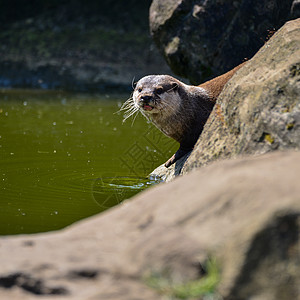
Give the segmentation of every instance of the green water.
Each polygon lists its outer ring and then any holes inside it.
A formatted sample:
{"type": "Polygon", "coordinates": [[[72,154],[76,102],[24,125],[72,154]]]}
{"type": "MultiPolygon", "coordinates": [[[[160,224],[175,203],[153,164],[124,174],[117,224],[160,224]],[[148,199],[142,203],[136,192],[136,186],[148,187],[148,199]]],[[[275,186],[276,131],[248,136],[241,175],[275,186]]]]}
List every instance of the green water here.
{"type": "Polygon", "coordinates": [[[147,174],[170,157],[177,147],[174,142],[162,134],[141,116],[137,117],[132,126],[132,119],[122,124],[122,115],[116,112],[129,95],[111,96],[76,94],[69,94],[60,92],[27,91],[21,90],[0,90],[0,235],[12,234],[33,233],[60,229],[76,221],[98,213],[115,205],[122,205],[121,201],[156,183],[146,178],[147,174]]]}

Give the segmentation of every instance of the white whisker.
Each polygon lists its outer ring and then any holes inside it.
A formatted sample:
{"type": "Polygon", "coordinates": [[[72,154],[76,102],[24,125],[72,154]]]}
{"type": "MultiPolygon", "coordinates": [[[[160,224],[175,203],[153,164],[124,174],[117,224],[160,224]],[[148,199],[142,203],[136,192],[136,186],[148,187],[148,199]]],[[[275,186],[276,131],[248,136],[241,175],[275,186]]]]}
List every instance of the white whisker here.
{"type": "Polygon", "coordinates": [[[130,98],[127,99],[116,113],[124,112],[123,119],[123,123],[131,116],[136,112],[138,111],[138,109],[135,105],[134,100],[131,94],[130,98]]]}
{"type": "Polygon", "coordinates": [[[131,114],[131,112],[134,112],[138,110],[136,107],[131,107],[131,108],[126,110],[124,114],[127,115],[127,114],[131,114]]]}
{"type": "Polygon", "coordinates": [[[132,128],[135,121],[137,116],[138,116],[138,112],[139,112],[138,110],[134,118],[133,119],[132,124],[131,122],[131,126],[132,128]]]}
{"type": "MultiPolygon", "coordinates": [[[[136,107],[136,106],[132,97],[131,97],[123,104],[120,110],[121,111],[125,111],[123,118],[123,123],[130,117],[135,114],[135,113],[139,111],[138,107],[136,107]]],[[[136,116],[133,121],[134,123],[136,116]]]]}

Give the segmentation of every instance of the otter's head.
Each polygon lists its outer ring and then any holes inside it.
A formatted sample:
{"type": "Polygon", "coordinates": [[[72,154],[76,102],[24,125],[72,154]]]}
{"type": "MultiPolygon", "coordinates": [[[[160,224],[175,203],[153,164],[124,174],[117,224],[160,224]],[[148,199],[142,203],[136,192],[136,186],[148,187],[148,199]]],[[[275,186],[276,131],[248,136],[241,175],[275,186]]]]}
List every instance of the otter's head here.
{"type": "Polygon", "coordinates": [[[164,117],[171,115],[177,112],[181,104],[181,98],[178,93],[178,90],[181,84],[177,79],[167,75],[150,75],[145,77],[144,77],[138,81],[134,90],[133,95],[134,106],[140,110],[143,114],[149,117],[152,116],[153,118],[155,114],[159,114],[164,117]]]}

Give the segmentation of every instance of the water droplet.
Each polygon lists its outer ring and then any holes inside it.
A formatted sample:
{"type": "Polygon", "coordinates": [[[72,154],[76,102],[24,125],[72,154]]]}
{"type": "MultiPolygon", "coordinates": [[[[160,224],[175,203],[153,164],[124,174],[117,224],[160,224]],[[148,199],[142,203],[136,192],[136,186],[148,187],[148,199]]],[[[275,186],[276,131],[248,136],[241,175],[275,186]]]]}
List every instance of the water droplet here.
{"type": "Polygon", "coordinates": [[[14,155],[14,153],[10,153],[10,155],[14,155]]]}
{"type": "Polygon", "coordinates": [[[55,126],[56,124],[56,122],[51,123],[55,126]]]}
{"type": "Polygon", "coordinates": [[[57,215],[58,213],[58,211],[54,211],[54,214],[57,215]]]}
{"type": "Polygon", "coordinates": [[[61,143],[64,141],[60,140],[60,144],[61,143]]]}
{"type": "Polygon", "coordinates": [[[5,116],[8,116],[8,112],[5,112],[5,116]]]}
{"type": "Polygon", "coordinates": [[[56,153],[56,150],[54,150],[53,153],[56,153]]]}
{"type": "Polygon", "coordinates": [[[27,104],[27,101],[24,101],[23,104],[25,106],[27,106],[28,102],[27,104]]]}
{"type": "Polygon", "coordinates": [[[113,131],[117,131],[117,128],[115,127],[114,126],[113,131]]]}

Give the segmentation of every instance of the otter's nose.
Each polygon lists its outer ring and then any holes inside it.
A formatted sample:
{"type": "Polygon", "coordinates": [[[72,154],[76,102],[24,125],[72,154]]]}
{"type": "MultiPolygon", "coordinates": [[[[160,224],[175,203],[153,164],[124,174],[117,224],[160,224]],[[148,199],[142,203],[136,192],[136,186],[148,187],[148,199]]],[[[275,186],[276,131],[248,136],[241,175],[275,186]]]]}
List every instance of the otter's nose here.
{"type": "Polygon", "coordinates": [[[146,95],[145,95],[141,97],[141,101],[144,103],[148,103],[152,100],[152,96],[146,95]]]}

